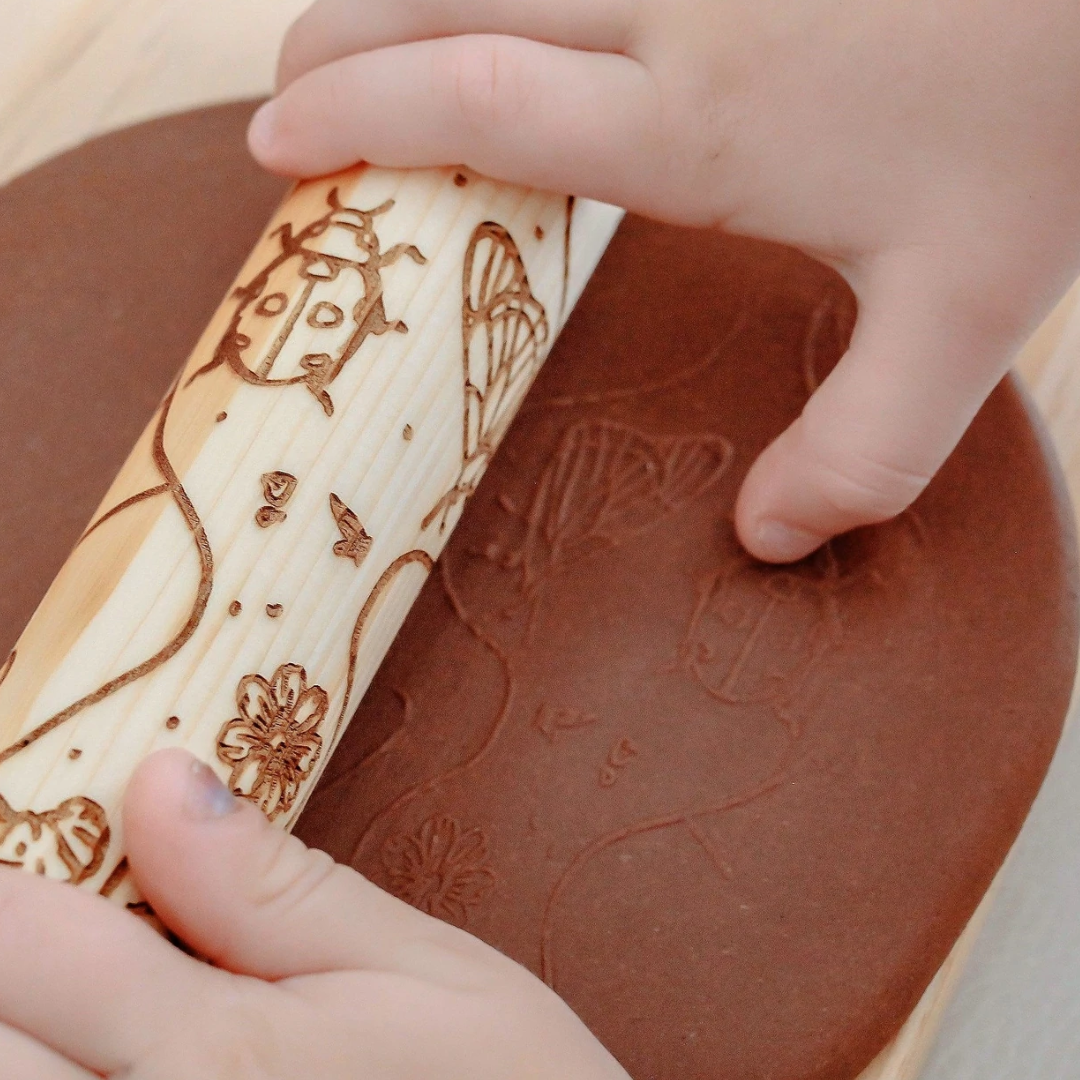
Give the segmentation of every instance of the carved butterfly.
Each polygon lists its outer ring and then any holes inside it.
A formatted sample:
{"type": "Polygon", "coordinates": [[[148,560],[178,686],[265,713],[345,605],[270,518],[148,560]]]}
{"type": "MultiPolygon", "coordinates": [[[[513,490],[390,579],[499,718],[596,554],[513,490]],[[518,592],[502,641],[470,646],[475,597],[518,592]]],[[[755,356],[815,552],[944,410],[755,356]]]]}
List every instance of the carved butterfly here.
{"type": "Polygon", "coordinates": [[[520,250],[507,228],[494,222],[484,222],[475,229],[464,261],[462,322],[464,380],[463,457],[458,479],[421,522],[424,529],[440,518],[440,532],[446,529],[451,508],[471,496],[512,419],[516,408],[542,363],[551,332],[545,308],[533,294],[520,250]]]}
{"type": "Polygon", "coordinates": [[[526,591],[534,595],[545,577],[600,551],[618,547],[699,499],[724,476],[735,454],[731,443],[717,435],[652,436],[612,420],[586,420],[568,428],[542,476],[527,517],[528,527],[522,566],[526,591]]]}
{"type": "Polygon", "coordinates": [[[353,560],[357,567],[361,566],[373,543],[373,539],[364,528],[356,514],[335,494],[330,493],[331,510],[343,538],[335,544],[333,550],[336,556],[353,560]]]}

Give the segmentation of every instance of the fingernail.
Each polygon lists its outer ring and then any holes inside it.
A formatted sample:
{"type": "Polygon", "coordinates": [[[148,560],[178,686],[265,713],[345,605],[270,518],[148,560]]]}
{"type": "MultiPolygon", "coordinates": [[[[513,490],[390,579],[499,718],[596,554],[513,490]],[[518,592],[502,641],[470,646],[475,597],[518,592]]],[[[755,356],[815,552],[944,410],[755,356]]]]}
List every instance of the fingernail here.
{"type": "Polygon", "coordinates": [[[263,104],[255,113],[250,122],[248,132],[248,139],[249,147],[254,155],[260,159],[270,154],[273,147],[278,111],[276,101],[272,99],[263,104]]]}
{"type": "Polygon", "coordinates": [[[800,529],[776,520],[766,519],[759,522],[754,532],[753,554],[766,561],[782,563],[797,561],[814,551],[824,542],[824,538],[807,530],[800,529]]]}
{"type": "Polygon", "coordinates": [[[240,803],[222,782],[213,770],[203,762],[196,760],[191,763],[185,803],[185,808],[190,816],[198,820],[204,820],[224,817],[239,809],[240,803]]]}

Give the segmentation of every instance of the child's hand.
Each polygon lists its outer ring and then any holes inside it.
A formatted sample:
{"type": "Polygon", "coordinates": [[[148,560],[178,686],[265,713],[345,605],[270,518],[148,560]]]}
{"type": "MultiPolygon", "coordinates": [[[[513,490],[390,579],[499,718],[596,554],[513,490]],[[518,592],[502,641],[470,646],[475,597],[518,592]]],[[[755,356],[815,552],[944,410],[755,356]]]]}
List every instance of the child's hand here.
{"type": "Polygon", "coordinates": [[[269,825],[254,807],[234,800],[209,772],[183,751],[165,751],[150,759],[133,780],[124,815],[132,869],[144,893],[170,928],[225,970],[199,963],[168,944],[138,919],[97,897],[16,871],[0,869],[0,1075],[21,1080],[73,1080],[97,1075],[139,1080],[240,1080],[248,1078],[411,1080],[627,1080],[625,1073],[556,996],[521,967],[466,933],[427,917],[269,825]]]}
{"type": "Polygon", "coordinates": [[[841,270],[857,293],[862,311],[850,351],[797,421],[756,463],[740,496],[736,519],[743,542],[764,559],[801,557],[835,532],[895,515],[914,499],[936,471],[1027,337],[1080,270],[1080,5],[1074,0],[882,0],[391,0],[322,0],[292,28],[281,60],[279,99],[252,126],[252,150],[270,168],[299,175],[326,172],[362,159],[393,166],[465,163],[495,177],[605,199],[660,218],[727,229],[791,243],[841,270]]]}

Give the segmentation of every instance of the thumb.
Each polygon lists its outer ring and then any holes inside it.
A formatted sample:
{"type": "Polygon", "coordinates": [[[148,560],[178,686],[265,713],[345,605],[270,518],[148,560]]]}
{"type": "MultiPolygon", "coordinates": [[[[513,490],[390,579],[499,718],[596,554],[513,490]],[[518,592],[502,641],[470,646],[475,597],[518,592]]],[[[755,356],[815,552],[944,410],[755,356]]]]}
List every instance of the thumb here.
{"type": "Polygon", "coordinates": [[[1016,330],[964,312],[960,303],[945,303],[926,279],[915,286],[880,276],[868,294],[848,351],[807,404],[801,416],[764,450],[747,475],[736,503],[735,520],[739,537],[751,554],[768,562],[789,562],[806,556],[831,537],[855,527],[881,522],[901,513],[917,498],[954,448],[1005,370],[1018,343],[1016,330]]]}
{"type": "Polygon", "coordinates": [[[255,806],[235,798],[208,767],[183,750],[165,750],[151,756],[135,773],[126,796],[123,821],[134,882],[167,926],[193,948],[226,970],[271,980],[309,973],[361,968],[409,972],[412,943],[449,933],[453,930],[382,891],[358,874],[271,825],[255,806]]]}

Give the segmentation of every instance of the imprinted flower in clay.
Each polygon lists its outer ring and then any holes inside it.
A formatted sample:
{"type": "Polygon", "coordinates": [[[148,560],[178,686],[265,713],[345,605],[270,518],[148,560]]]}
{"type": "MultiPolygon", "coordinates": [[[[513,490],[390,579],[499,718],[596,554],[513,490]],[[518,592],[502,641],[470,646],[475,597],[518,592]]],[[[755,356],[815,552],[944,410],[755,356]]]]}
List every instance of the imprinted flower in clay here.
{"type": "Polygon", "coordinates": [[[422,823],[415,832],[391,838],[383,847],[383,862],[388,874],[388,890],[423,912],[461,926],[466,922],[469,909],[477,906],[495,882],[495,874],[489,865],[486,839],[479,827],[464,832],[458,822],[448,816],[432,816],[422,823]]]}
{"type": "Polygon", "coordinates": [[[307,686],[307,674],[300,665],[286,664],[279,667],[270,682],[258,674],[243,677],[236,692],[240,716],[226,723],[219,735],[217,753],[220,760],[231,768],[229,783],[234,793],[256,803],[271,821],[292,807],[305,780],[310,777],[322,750],[322,739],[318,730],[326,717],[329,705],[328,695],[320,686],[307,686]]]}

